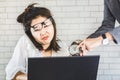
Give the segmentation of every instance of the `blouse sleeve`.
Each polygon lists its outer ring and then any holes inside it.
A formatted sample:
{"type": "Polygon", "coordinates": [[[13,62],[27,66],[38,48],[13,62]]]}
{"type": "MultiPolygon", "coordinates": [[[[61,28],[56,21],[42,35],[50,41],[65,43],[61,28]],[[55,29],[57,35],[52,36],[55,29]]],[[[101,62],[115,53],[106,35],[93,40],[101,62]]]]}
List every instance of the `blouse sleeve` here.
{"type": "Polygon", "coordinates": [[[26,71],[26,64],[25,66],[26,62],[25,59],[26,61],[25,54],[25,50],[24,37],[23,37],[21,38],[20,39],[17,44],[14,50],[14,51],[13,55],[11,59],[6,67],[6,71],[5,69],[6,73],[6,80],[11,80],[15,77],[16,73],[20,71],[21,72],[25,73],[26,71]]]}

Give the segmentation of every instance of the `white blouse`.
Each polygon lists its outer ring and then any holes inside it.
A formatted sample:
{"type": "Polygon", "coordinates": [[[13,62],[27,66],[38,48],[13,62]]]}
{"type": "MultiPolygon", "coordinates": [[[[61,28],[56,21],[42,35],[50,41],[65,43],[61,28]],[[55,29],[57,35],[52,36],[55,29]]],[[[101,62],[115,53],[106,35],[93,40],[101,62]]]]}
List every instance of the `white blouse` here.
{"type": "MultiPolygon", "coordinates": [[[[20,71],[20,72],[27,73],[28,61],[28,57],[43,57],[41,53],[33,44],[27,36],[28,35],[25,35],[21,37],[18,42],[14,50],[14,51],[13,55],[6,68],[6,80],[12,80],[16,74],[16,73],[20,71]]],[[[52,50],[52,57],[55,56],[53,57],[62,56],[69,56],[68,48],[63,42],[59,41],[58,40],[58,44],[61,48],[60,47],[60,51],[56,52],[52,50]]]]}

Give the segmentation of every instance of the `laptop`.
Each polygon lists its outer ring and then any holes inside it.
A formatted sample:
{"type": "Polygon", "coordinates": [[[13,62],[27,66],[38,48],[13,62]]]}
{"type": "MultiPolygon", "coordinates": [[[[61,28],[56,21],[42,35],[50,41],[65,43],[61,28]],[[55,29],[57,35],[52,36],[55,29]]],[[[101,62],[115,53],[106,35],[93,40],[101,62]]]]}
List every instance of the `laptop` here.
{"type": "Polygon", "coordinates": [[[69,57],[50,57],[34,58],[28,58],[28,80],[96,80],[97,76],[97,73],[99,61],[100,56],[99,55],[95,55],[93,56],[81,56],[77,57],[79,56],[69,57]]]}

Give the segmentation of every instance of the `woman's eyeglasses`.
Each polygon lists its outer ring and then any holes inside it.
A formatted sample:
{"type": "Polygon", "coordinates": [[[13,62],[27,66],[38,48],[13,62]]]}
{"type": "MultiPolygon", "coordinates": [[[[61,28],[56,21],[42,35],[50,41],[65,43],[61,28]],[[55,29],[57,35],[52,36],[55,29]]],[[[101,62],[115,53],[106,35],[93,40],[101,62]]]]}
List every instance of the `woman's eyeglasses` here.
{"type": "Polygon", "coordinates": [[[52,18],[47,18],[45,21],[38,23],[30,27],[34,29],[34,31],[41,31],[43,27],[44,28],[49,27],[52,23],[50,19],[52,18]]]}

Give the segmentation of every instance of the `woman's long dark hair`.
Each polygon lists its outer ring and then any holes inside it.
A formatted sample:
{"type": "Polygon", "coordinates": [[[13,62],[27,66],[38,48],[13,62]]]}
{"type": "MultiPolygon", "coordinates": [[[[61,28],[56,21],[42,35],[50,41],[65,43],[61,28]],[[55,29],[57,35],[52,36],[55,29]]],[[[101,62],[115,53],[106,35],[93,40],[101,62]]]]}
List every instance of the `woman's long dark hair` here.
{"type": "Polygon", "coordinates": [[[34,4],[31,4],[26,8],[24,12],[17,17],[17,22],[22,23],[24,27],[25,32],[30,39],[32,41],[36,48],[40,49],[38,50],[43,50],[43,48],[41,44],[36,41],[32,35],[30,30],[31,26],[31,24],[32,20],[38,17],[38,16],[47,17],[45,18],[50,18],[51,21],[53,25],[54,29],[54,35],[50,45],[46,50],[47,51],[48,50],[52,50],[52,49],[57,52],[58,51],[60,50],[60,47],[57,42],[56,37],[56,24],[51,14],[50,10],[44,7],[34,7],[35,4],[38,4],[36,3],[32,3],[34,4]]]}

